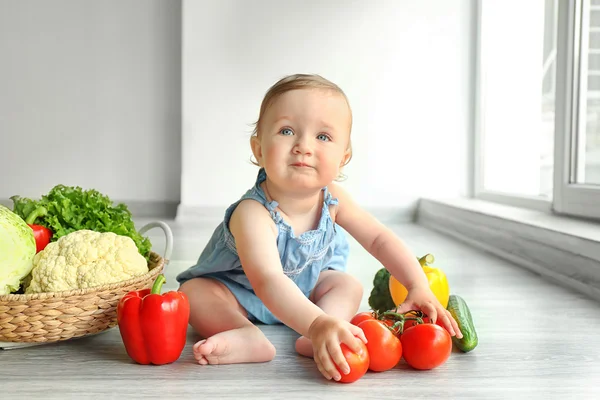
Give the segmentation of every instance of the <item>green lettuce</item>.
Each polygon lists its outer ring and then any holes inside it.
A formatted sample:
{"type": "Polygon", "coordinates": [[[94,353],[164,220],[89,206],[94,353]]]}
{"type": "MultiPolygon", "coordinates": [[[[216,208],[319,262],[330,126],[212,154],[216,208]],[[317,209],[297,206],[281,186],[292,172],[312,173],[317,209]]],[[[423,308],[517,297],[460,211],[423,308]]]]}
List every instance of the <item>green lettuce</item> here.
{"type": "Polygon", "coordinates": [[[21,280],[30,273],[33,266],[33,259],[36,253],[36,245],[32,229],[27,225],[23,219],[4,206],[0,205],[0,295],[4,295],[18,290],[21,284],[21,280]]]}
{"type": "Polygon", "coordinates": [[[114,205],[110,198],[94,189],[85,190],[77,186],[56,185],[48,194],[42,196],[40,200],[34,200],[17,196],[10,197],[14,204],[13,211],[23,219],[35,224],[45,226],[53,232],[52,241],[56,241],[61,237],[78,230],[87,229],[99,232],[112,232],[119,235],[129,236],[135,243],[141,255],[148,259],[152,246],[150,241],[147,237],[143,237],[135,228],[131,213],[125,204],[114,205]]]}

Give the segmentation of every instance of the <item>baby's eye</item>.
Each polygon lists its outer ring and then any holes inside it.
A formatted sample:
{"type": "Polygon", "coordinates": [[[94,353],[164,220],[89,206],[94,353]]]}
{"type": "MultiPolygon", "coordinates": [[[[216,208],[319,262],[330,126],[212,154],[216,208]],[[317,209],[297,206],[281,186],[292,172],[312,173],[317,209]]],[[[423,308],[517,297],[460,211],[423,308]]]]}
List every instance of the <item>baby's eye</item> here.
{"type": "Polygon", "coordinates": [[[317,137],[318,140],[325,141],[330,141],[331,139],[328,135],[324,134],[319,134],[317,137]]]}
{"type": "Polygon", "coordinates": [[[293,131],[291,129],[287,128],[283,128],[280,132],[280,134],[285,135],[283,136],[288,136],[293,135],[293,131]]]}

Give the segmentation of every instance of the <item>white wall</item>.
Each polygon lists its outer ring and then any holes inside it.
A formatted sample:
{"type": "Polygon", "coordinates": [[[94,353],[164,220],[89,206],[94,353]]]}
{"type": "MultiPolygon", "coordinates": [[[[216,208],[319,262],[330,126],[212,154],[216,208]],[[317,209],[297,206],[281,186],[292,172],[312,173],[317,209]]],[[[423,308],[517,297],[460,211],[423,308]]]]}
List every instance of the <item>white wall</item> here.
{"type": "Polygon", "coordinates": [[[474,0],[395,0],[361,1],[339,0],[317,1],[234,0],[184,1],[183,8],[179,1],[144,0],[85,2],[74,0],[0,1],[0,203],[14,194],[37,197],[59,183],[96,188],[118,201],[183,204],[183,208],[223,207],[236,200],[254,181],[257,168],[250,164],[249,135],[263,95],[270,85],[284,75],[299,72],[317,72],[339,84],[348,93],[354,112],[354,158],[345,171],[349,177],[345,184],[361,204],[370,208],[411,206],[420,195],[452,195],[466,191],[472,76],[471,61],[474,37],[474,0]]]}
{"type": "Polygon", "coordinates": [[[31,1],[0,0],[0,197],[3,203],[14,194],[37,197],[59,183],[98,189],[117,201],[174,203],[174,209],[180,198],[181,106],[181,3],[177,1],[145,0],[127,0],[79,1],[75,0],[31,1]]]}
{"type": "Polygon", "coordinates": [[[295,73],[318,73],[339,84],[349,97],[354,114],[353,142],[354,158],[345,170],[349,178],[344,184],[362,205],[370,208],[411,206],[422,195],[452,196],[467,192],[468,145],[473,81],[472,60],[474,44],[474,0],[440,0],[420,1],[402,0],[355,1],[341,0],[317,1],[237,0],[183,1],[183,113],[181,210],[189,211],[199,207],[222,207],[234,201],[253,184],[257,170],[248,160],[251,154],[249,144],[250,126],[257,118],[261,100],[268,87],[284,75],[295,73]]]}

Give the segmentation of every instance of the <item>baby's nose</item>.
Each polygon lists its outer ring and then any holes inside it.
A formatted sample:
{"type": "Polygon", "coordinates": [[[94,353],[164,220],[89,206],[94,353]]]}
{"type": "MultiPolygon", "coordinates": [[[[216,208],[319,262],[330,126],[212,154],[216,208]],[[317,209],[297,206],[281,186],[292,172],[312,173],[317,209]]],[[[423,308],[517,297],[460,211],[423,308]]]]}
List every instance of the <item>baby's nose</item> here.
{"type": "Polygon", "coordinates": [[[312,146],[309,139],[301,138],[300,137],[296,143],[294,150],[296,154],[303,154],[312,153],[312,146]]]}

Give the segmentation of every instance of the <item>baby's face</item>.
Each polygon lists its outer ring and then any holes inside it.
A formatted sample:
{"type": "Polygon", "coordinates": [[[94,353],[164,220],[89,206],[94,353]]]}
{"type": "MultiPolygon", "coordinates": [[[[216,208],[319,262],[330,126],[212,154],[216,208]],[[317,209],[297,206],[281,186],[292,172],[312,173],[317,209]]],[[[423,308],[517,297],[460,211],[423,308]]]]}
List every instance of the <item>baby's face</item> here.
{"type": "Polygon", "coordinates": [[[295,189],[319,189],[329,184],[338,176],[340,169],[349,154],[348,147],[350,138],[351,116],[349,107],[344,97],[334,91],[318,89],[302,89],[284,93],[268,108],[261,123],[258,137],[252,143],[254,154],[261,166],[265,168],[269,179],[280,186],[289,186],[295,189]]]}

